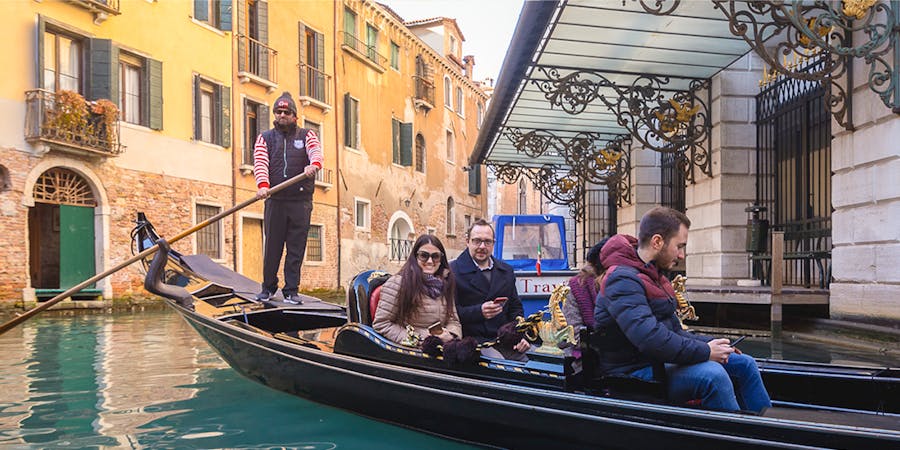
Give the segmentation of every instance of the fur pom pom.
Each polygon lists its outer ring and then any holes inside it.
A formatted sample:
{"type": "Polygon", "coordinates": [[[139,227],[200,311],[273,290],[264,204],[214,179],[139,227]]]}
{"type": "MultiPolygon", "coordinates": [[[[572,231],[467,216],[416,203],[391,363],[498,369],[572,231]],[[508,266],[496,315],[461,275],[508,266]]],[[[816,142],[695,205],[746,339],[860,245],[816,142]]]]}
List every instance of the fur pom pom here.
{"type": "Polygon", "coordinates": [[[516,330],[517,323],[514,320],[501,326],[498,330],[497,341],[498,345],[504,348],[511,349],[521,341],[524,337],[524,333],[520,332],[516,330]]]}
{"type": "Polygon", "coordinates": [[[442,340],[436,336],[427,336],[421,344],[421,348],[424,353],[432,357],[436,357],[442,354],[441,347],[443,344],[442,340]]]}
{"type": "Polygon", "coordinates": [[[466,337],[462,339],[455,339],[443,345],[444,351],[444,361],[450,366],[466,364],[475,361],[476,355],[477,341],[472,337],[466,337]]]}

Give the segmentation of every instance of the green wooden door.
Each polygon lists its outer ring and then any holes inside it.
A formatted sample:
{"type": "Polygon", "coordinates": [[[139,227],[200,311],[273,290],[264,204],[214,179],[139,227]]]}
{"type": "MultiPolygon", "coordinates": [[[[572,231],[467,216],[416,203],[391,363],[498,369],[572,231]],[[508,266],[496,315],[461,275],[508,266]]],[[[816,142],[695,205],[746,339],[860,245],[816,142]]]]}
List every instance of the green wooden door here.
{"type": "MultiPolygon", "coordinates": [[[[94,208],[64,205],[60,205],[60,289],[67,289],[78,284],[95,275],[94,232],[94,208]]],[[[93,284],[86,288],[94,288],[93,284]]]]}

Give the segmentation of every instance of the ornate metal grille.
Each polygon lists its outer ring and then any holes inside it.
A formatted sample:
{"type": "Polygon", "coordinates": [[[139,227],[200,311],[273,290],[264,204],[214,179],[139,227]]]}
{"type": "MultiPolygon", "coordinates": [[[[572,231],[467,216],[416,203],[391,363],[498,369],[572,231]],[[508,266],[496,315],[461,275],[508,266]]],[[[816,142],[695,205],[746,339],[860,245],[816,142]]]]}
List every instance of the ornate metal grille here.
{"type": "MultiPolygon", "coordinates": [[[[766,87],[757,97],[757,203],[766,207],[771,229],[785,231],[785,257],[784,284],[810,287],[814,285],[826,288],[830,282],[831,234],[831,118],[825,103],[827,98],[825,89],[820,82],[788,78],[782,78],[766,87]]],[[[764,281],[768,281],[767,270],[761,270],[764,281]]],[[[758,263],[769,264],[766,259],[757,259],[758,263]]]]}
{"type": "Polygon", "coordinates": [[[584,202],[586,206],[583,234],[581,255],[585,255],[591,247],[602,239],[617,233],[617,218],[616,197],[615,192],[604,186],[586,188],[584,202]]]}
{"type": "Polygon", "coordinates": [[[678,168],[679,160],[679,155],[675,153],[661,153],[661,181],[660,185],[661,193],[661,205],[669,207],[682,212],[686,212],[685,192],[686,182],[684,172],[678,168]]]}
{"type": "Polygon", "coordinates": [[[41,174],[34,186],[34,199],[38,202],[93,207],[97,206],[92,190],[83,177],[71,170],[62,168],[53,168],[41,174]]]}

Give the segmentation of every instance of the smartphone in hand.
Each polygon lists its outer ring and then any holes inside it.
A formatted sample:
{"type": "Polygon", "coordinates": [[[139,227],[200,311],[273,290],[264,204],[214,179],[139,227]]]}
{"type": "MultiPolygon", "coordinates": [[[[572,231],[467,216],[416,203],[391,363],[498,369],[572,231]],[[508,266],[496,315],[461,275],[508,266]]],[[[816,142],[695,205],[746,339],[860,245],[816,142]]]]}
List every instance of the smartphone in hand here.
{"type": "Polygon", "coordinates": [[[508,300],[508,298],[506,297],[498,297],[494,299],[493,298],[493,302],[497,304],[502,304],[508,300]]]}
{"type": "Polygon", "coordinates": [[[443,334],[443,328],[440,321],[438,321],[428,327],[428,330],[431,335],[438,336],[442,334],[443,334]]]}
{"type": "Polygon", "coordinates": [[[742,336],[737,339],[729,344],[730,347],[735,347],[747,337],[748,336],[742,336]]]}

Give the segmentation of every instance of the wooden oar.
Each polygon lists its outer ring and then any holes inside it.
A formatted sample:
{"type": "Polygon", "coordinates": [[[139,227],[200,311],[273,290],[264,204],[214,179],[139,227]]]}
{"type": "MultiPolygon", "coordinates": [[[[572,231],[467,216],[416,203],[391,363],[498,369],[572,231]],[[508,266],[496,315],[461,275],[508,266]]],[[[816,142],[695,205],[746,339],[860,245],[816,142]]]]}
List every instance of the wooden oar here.
{"type": "MultiPolygon", "coordinates": [[[[154,245],[129,259],[68,289],[62,293],[5,323],[0,326],[0,334],[4,333],[57,303],[75,294],[84,288],[158,251],[158,244],[154,245]]],[[[167,240],[170,244],[178,241],[213,223],[218,221],[260,200],[255,196],[188,229],[167,240]]],[[[269,190],[271,196],[307,178],[307,174],[303,173],[285,181],[269,190]]]]}

